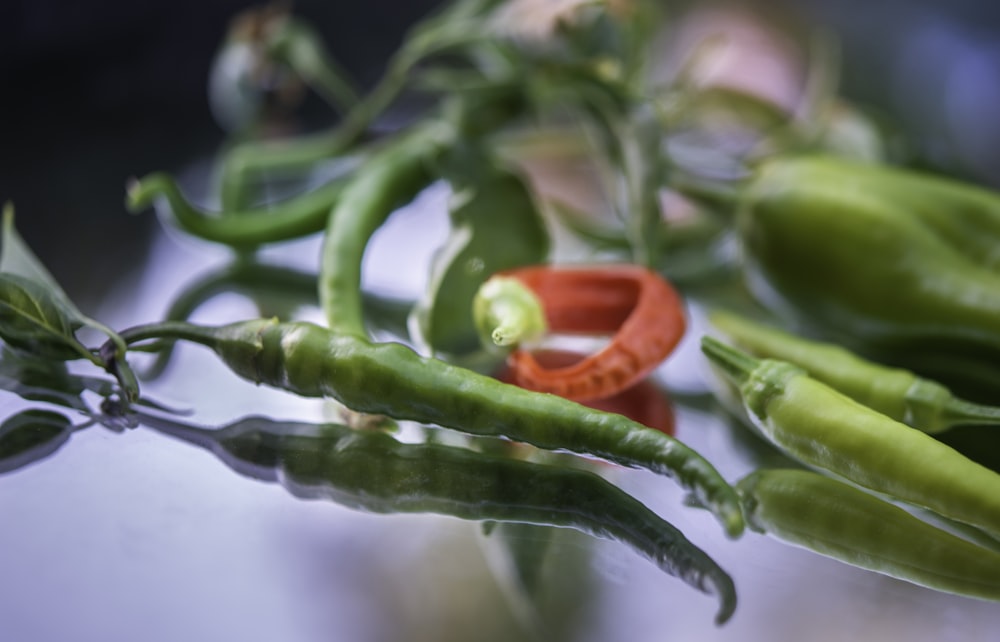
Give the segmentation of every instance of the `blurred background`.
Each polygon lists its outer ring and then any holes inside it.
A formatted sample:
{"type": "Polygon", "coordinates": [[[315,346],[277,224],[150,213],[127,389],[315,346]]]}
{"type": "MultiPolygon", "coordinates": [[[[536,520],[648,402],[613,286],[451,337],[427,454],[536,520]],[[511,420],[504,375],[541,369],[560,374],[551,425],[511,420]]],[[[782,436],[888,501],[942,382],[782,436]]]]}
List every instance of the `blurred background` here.
{"type": "MultiPolygon", "coordinates": [[[[497,538],[481,538],[478,524],[445,519],[365,514],[326,502],[302,502],[277,487],[240,479],[209,455],[141,429],[119,436],[95,428],[78,435],[57,457],[3,478],[0,493],[0,640],[18,642],[160,640],[397,640],[419,640],[520,639],[518,603],[503,609],[505,576],[497,538]],[[18,637],[19,625],[36,636],[18,637]]],[[[188,178],[206,174],[227,133],[209,103],[210,70],[236,14],[259,3],[242,0],[127,2],[123,0],[8,0],[0,4],[0,88],[0,200],[15,202],[18,229],[86,313],[117,297],[114,320],[148,321],[160,314],[163,301],[214,260],[186,243],[163,244],[164,231],[154,214],[130,216],[123,205],[126,179],[160,169],[188,178]],[[151,256],[166,244],[173,253],[167,258],[151,256]]],[[[635,470],[615,478],[622,487],[674,522],[736,573],[746,600],[731,629],[710,628],[711,603],[620,546],[560,530],[546,571],[554,576],[548,607],[566,627],[562,638],[598,642],[609,640],[946,640],[980,639],[997,629],[996,605],[933,593],[754,535],[732,547],[701,512],[680,510],[681,492],[635,470]]],[[[908,141],[912,161],[1000,188],[1000,6],[982,1],[763,0],[733,3],[686,0],[670,6],[707,15],[736,6],[796,38],[827,32],[839,44],[841,93],[908,141]]],[[[363,88],[374,83],[409,26],[441,3],[428,0],[370,0],[360,3],[296,0],[293,11],[318,28],[330,52],[363,88]]],[[[206,353],[189,350],[179,356],[181,375],[160,388],[186,404],[196,398],[200,422],[221,423],[248,411],[313,421],[329,417],[329,408],[233,379],[206,353]]],[[[727,471],[743,469],[756,443],[722,417],[683,408],[684,439],[727,471]]],[[[376,250],[396,261],[426,261],[432,248],[414,238],[440,238],[442,222],[406,216],[376,250]]],[[[671,373],[675,390],[700,386],[696,346],[688,343],[671,373]]],[[[305,99],[293,125],[307,131],[331,123],[331,110],[318,99],[305,99]]],[[[524,544],[549,542],[529,530],[513,533],[524,544]]],[[[440,210],[445,195],[438,190],[423,205],[440,210]]],[[[382,279],[401,279],[398,270],[383,269],[382,279]]]]}
{"type": "MultiPolygon", "coordinates": [[[[145,252],[153,217],[126,215],[122,203],[126,178],[154,170],[174,170],[217,151],[224,133],[210,113],[207,88],[212,61],[226,35],[229,22],[240,11],[257,3],[247,0],[128,2],[121,0],[11,0],[0,4],[0,20],[6,36],[0,40],[0,84],[4,89],[0,112],[0,199],[14,201],[22,232],[69,291],[84,299],[100,296],[105,286],[145,252]]],[[[971,0],[866,2],[862,0],[761,1],[740,3],[782,28],[797,31],[828,30],[841,45],[843,95],[905,130],[925,163],[1000,186],[1000,120],[995,115],[1000,99],[1000,9],[996,3],[971,0]]],[[[331,53],[363,87],[372,84],[409,25],[441,3],[430,0],[372,0],[356,3],[298,0],[292,8],[319,29],[331,53]]],[[[307,101],[300,114],[305,128],[329,122],[329,109],[307,101]]],[[[694,7],[726,6],[726,2],[688,2],[675,2],[678,12],[694,7]]]]}

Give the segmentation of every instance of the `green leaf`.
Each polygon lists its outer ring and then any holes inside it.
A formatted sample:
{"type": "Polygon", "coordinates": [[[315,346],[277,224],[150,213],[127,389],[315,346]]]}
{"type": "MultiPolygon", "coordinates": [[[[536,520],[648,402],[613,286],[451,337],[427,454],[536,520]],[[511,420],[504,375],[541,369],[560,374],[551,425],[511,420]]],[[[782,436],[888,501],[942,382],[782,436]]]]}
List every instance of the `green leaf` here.
{"type": "Polygon", "coordinates": [[[15,230],[13,206],[8,202],[4,207],[2,224],[3,234],[0,250],[0,337],[12,347],[30,352],[37,357],[56,360],[67,360],[83,358],[109,369],[116,377],[129,400],[138,399],[138,388],[135,377],[124,358],[127,348],[123,339],[108,327],[84,315],[76,306],[15,230]],[[108,336],[115,347],[114,358],[111,363],[104,363],[75,337],[75,332],[84,326],[91,327],[108,336]]]}
{"type": "Polygon", "coordinates": [[[449,211],[451,226],[449,237],[433,256],[427,289],[412,311],[414,328],[420,342],[428,346],[435,352],[458,356],[469,356],[481,350],[480,336],[473,316],[473,301],[482,284],[495,272],[545,262],[549,254],[551,242],[548,230],[535,202],[534,195],[524,178],[479,149],[470,149],[458,154],[443,170],[453,190],[449,211]]]}
{"type": "Polygon", "coordinates": [[[39,283],[14,273],[0,273],[0,335],[11,347],[28,352],[43,359],[66,360],[91,357],[89,350],[76,339],[75,332],[83,325],[82,321],[63,305],[57,295],[39,283]]]}
{"type": "Polygon", "coordinates": [[[0,273],[6,273],[18,275],[45,287],[49,292],[51,297],[58,300],[60,304],[74,311],[77,316],[81,316],[56,280],[29,248],[17,231],[14,225],[14,206],[9,202],[4,205],[2,216],[2,245],[0,245],[0,273]]]}
{"type": "Polygon", "coordinates": [[[11,472],[52,454],[68,441],[74,429],[71,420],[59,413],[38,409],[29,409],[9,417],[0,426],[0,474],[11,472]]]}

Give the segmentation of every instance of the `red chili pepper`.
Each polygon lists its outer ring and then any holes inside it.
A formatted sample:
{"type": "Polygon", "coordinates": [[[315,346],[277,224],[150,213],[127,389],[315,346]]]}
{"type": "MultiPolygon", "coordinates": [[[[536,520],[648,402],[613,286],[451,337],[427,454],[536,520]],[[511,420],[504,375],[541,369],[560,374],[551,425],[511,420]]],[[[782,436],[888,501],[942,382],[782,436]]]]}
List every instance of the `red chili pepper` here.
{"type": "Polygon", "coordinates": [[[550,331],[560,333],[587,334],[613,333],[608,345],[573,364],[549,367],[540,363],[533,352],[521,349],[515,350],[508,359],[512,382],[526,389],[554,394],[577,401],[604,399],[627,389],[650,373],[673,351],[687,329],[682,299],[658,273],[636,265],[604,265],[590,268],[539,266],[516,269],[503,274],[518,280],[535,293],[542,303],[550,331]]]}
{"type": "MultiPolygon", "coordinates": [[[[669,435],[675,435],[675,415],[672,405],[660,389],[647,378],[639,381],[630,387],[609,397],[581,402],[586,406],[599,410],[621,414],[648,427],[656,429],[669,435]]],[[[544,349],[535,352],[534,356],[539,363],[548,368],[563,368],[577,363],[586,358],[586,355],[564,350],[544,349]]],[[[498,379],[507,383],[516,383],[509,365],[496,374],[498,379]]]]}

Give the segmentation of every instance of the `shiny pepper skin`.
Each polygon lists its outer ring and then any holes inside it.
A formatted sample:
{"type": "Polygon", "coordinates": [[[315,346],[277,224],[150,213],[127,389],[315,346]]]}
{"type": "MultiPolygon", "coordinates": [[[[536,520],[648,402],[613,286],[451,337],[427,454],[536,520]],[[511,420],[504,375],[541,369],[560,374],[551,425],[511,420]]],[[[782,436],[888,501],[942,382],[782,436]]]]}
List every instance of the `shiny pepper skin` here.
{"type": "Polygon", "coordinates": [[[1000,600],[1000,554],[970,542],[921,520],[898,506],[880,499],[853,486],[810,471],[794,469],[763,469],[751,473],[738,482],[737,486],[745,506],[748,523],[753,530],[770,534],[789,543],[850,564],[941,591],[990,600],[1000,600]]]}
{"type": "Polygon", "coordinates": [[[767,161],[748,185],[738,219],[739,234],[750,271],[750,288],[765,302],[798,319],[867,350],[901,357],[901,363],[939,362],[959,354],[974,362],[1000,354],[1000,273],[997,269],[1000,243],[1000,197],[982,189],[897,168],[870,165],[821,156],[803,156],[767,161]]]}
{"type": "Polygon", "coordinates": [[[702,350],[709,359],[739,390],[747,415],[761,434],[785,453],[803,465],[827,471],[870,490],[932,511],[947,518],[981,529],[994,537],[1000,537],[1000,474],[978,464],[936,439],[857,402],[813,378],[800,368],[784,361],[759,359],[707,336],[702,338],[702,350]]]}

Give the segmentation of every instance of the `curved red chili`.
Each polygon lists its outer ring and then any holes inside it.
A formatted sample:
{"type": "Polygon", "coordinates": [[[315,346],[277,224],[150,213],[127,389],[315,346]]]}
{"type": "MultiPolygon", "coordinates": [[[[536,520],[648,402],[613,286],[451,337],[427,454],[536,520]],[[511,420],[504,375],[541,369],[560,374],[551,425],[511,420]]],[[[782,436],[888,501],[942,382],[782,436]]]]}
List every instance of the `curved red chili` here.
{"type": "Polygon", "coordinates": [[[658,274],[639,265],[616,265],[581,268],[563,268],[548,266],[533,266],[505,272],[505,276],[515,278],[535,293],[542,303],[549,328],[552,332],[582,334],[613,333],[611,340],[600,350],[572,364],[554,367],[544,366],[531,351],[516,349],[508,359],[512,382],[526,389],[554,394],[577,401],[605,398],[627,389],[647,375],[673,351],[686,330],[686,319],[682,300],[673,287],[658,274]]]}
{"type": "MultiPolygon", "coordinates": [[[[669,435],[675,435],[675,415],[672,405],[662,391],[647,378],[639,381],[626,389],[605,398],[589,400],[581,403],[597,410],[619,414],[644,425],[669,435]]],[[[547,368],[563,368],[574,364],[584,359],[586,355],[566,350],[544,349],[534,352],[534,357],[538,363],[547,368]]],[[[516,383],[508,366],[499,371],[495,377],[506,383],[516,383]]]]}

